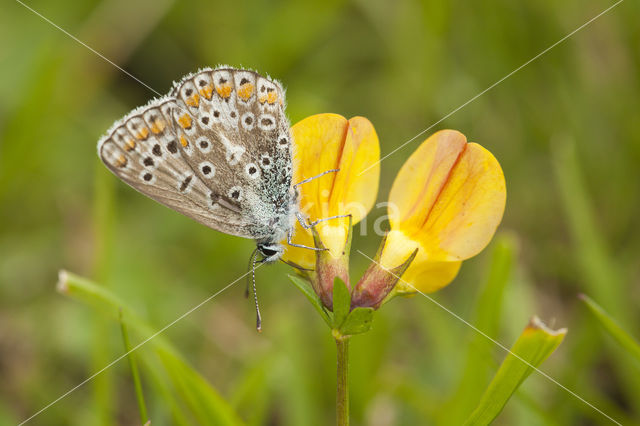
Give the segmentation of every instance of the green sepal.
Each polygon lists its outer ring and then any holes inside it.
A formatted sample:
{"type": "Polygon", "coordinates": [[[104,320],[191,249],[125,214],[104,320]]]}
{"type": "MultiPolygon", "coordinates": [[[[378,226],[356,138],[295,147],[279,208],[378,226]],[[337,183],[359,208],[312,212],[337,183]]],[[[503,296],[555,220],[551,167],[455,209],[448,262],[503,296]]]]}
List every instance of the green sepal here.
{"type": "Polygon", "coordinates": [[[335,277],[333,285],[333,328],[339,330],[348,315],[351,307],[351,295],[345,283],[339,277],[335,277]]]}
{"type": "Polygon", "coordinates": [[[296,286],[307,298],[318,312],[323,319],[329,327],[332,327],[333,322],[333,314],[326,310],[317,294],[316,294],[311,285],[310,282],[301,277],[294,275],[289,274],[288,277],[296,286]]]}
{"type": "Polygon", "coordinates": [[[355,307],[349,314],[344,321],[339,329],[340,335],[346,336],[365,333],[371,329],[374,311],[374,309],[369,307],[365,308],[361,307],[355,307]]]}

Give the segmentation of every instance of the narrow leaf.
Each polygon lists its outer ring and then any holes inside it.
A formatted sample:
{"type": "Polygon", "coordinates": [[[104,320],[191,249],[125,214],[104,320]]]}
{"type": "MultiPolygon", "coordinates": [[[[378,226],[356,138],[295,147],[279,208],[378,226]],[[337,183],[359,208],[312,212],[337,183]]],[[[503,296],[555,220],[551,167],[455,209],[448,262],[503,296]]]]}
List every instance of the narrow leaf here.
{"type": "Polygon", "coordinates": [[[132,352],[127,329],[125,323],[122,319],[122,312],[120,309],[120,317],[119,317],[121,328],[121,332],[123,340],[125,352],[127,355],[128,360],[133,382],[142,425],[146,423],[148,419],[147,411],[140,377],[134,353],[132,352]]]}
{"type": "Polygon", "coordinates": [[[340,329],[350,310],[351,300],[350,293],[346,285],[340,278],[336,277],[334,280],[333,291],[333,328],[340,329]]]}
{"type": "Polygon", "coordinates": [[[488,425],[497,417],[513,394],[522,383],[531,373],[534,367],[538,367],[561,343],[567,331],[566,329],[552,330],[546,327],[535,315],[518,339],[501,365],[482,397],[478,405],[467,420],[465,425],[488,425]]]}
{"type": "Polygon", "coordinates": [[[364,333],[370,330],[373,318],[374,308],[367,308],[357,307],[346,318],[339,330],[342,335],[352,335],[364,333]]]}
{"type": "Polygon", "coordinates": [[[583,301],[589,310],[609,334],[630,354],[640,361],[640,344],[630,335],[600,306],[590,298],[584,294],[580,294],[579,299],[583,301]]]}
{"type": "Polygon", "coordinates": [[[202,424],[229,425],[229,426],[238,425],[242,423],[232,410],[228,404],[218,393],[214,391],[209,383],[198,373],[186,363],[182,359],[179,355],[166,348],[162,348],[157,351],[160,358],[171,378],[173,383],[177,388],[189,407],[195,414],[202,424]]]}
{"type": "MultiPolygon", "coordinates": [[[[117,297],[108,290],[88,280],[62,270],[59,276],[58,291],[77,300],[79,300],[119,321],[121,312],[122,317],[121,321],[138,334],[144,338],[145,345],[159,357],[171,380],[172,385],[202,424],[231,425],[243,424],[240,419],[232,408],[208,382],[187,363],[170,343],[152,327],[140,318],[117,297]]],[[[152,358],[147,351],[136,352],[145,363],[152,363],[152,358]]],[[[139,347],[134,345],[131,350],[135,350],[139,347]]],[[[163,396],[168,394],[164,391],[163,396]]]]}
{"type": "Polygon", "coordinates": [[[325,322],[332,328],[332,319],[322,304],[321,300],[319,298],[308,281],[298,276],[289,274],[288,277],[296,286],[307,298],[318,312],[325,322]]]}
{"type": "MultiPolygon", "coordinates": [[[[441,422],[447,424],[462,424],[475,407],[478,397],[484,391],[488,379],[495,370],[495,364],[491,356],[495,345],[483,335],[475,334],[467,346],[464,365],[461,369],[461,377],[456,390],[450,399],[446,401],[446,409],[440,410],[441,422]]],[[[513,235],[503,233],[497,236],[492,246],[492,259],[485,283],[479,288],[473,323],[487,335],[493,338],[497,337],[502,311],[504,292],[510,277],[515,255],[514,251],[517,244],[513,235]]]]}

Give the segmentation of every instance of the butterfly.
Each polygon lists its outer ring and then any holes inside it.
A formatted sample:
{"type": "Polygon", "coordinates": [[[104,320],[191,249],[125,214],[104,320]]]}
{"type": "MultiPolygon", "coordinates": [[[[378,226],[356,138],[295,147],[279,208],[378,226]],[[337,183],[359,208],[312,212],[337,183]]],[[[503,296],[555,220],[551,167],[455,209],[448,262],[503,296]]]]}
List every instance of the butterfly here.
{"type": "Polygon", "coordinates": [[[255,268],[255,256],[258,251],[263,257],[262,262],[273,262],[281,258],[284,251],[281,241],[286,239],[291,246],[316,249],[291,242],[296,219],[306,228],[310,227],[299,212],[297,186],[321,175],[310,178],[293,185],[293,148],[290,125],[285,113],[285,93],[280,83],[250,70],[219,67],[214,69],[207,68],[186,76],[176,83],[168,95],[152,100],[146,105],[135,109],[114,124],[98,142],[98,155],[110,171],[139,192],[213,229],[229,234],[255,240],[257,248],[251,258],[255,268]]]}

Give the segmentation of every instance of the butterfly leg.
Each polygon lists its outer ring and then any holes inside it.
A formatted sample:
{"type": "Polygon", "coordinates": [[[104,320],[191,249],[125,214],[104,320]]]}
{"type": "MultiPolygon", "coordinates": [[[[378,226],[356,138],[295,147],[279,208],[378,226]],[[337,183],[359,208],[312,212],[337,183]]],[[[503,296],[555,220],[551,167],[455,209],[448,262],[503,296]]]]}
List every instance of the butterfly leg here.
{"type": "Polygon", "coordinates": [[[305,218],[301,212],[296,212],[296,217],[300,225],[305,229],[311,229],[313,225],[310,223],[309,223],[307,218],[305,218]]]}
{"type": "Polygon", "coordinates": [[[315,251],[321,251],[328,250],[325,248],[319,248],[307,246],[295,243],[293,243],[292,239],[293,235],[290,231],[287,236],[287,243],[291,246],[301,248],[303,248],[315,251]]]}
{"type": "Polygon", "coordinates": [[[325,218],[319,219],[313,222],[311,222],[310,227],[314,227],[315,226],[319,223],[330,220],[334,219],[343,218],[347,218],[353,216],[350,214],[346,214],[342,215],[337,215],[325,218]]]}
{"type": "MultiPolygon", "coordinates": [[[[319,223],[330,220],[335,219],[342,218],[351,217],[351,214],[337,215],[317,220],[313,222],[309,223],[305,217],[299,212],[297,212],[296,216],[301,226],[305,229],[311,229],[319,223]]],[[[290,246],[308,249],[318,251],[329,250],[325,248],[318,248],[297,244],[292,242],[292,232],[289,232],[288,235],[287,242],[290,246]]]]}
{"type": "Polygon", "coordinates": [[[298,189],[296,188],[301,185],[309,182],[325,175],[329,173],[332,173],[340,171],[340,169],[332,169],[323,172],[315,176],[310,177],[303,180],[293,185],[294,189],[298,189]]]}

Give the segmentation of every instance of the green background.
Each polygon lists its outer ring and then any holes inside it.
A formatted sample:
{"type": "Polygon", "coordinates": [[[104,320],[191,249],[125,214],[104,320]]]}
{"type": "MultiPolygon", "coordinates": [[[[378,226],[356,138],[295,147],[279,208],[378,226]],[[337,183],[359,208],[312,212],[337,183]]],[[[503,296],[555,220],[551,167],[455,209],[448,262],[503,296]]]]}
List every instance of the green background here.
{"type": "MultiPolygon", "coordinates": [[[[159,329],[245,272],[253,242],[214,232],[138,194],[109,174],[96,157],[96,142],[113,122],[155,94],[18,3],[7,0],[0,14],[0,424],[14,424],[29,416],[123,353],[119,324],[56,292],[57,271],[64,268],[104,284],[159,329]]],[[[491,333],[508,348],[534,313],[554,327],[567,327],[570,333],[541,369],[624,424],[640,423],[640,364],[608,338],[575,296],[583,291],[597,301],[632,334],[640,337],[639,317],[640,189],[640,3],[628,0],[440,123],[382,163],[379,202],[385,200],[396,172],[425,136],[441,128],[455,128],[491,151],[502,164],[507,184],[507,208],[497,237],[514,250],[508,282],[498,298],[479,306],[479,295],[486,283],[495,244],[463,265],[459,278],[433,298],[475,324],[480,312],[491,312],[497,325],[491,333]]],[[[378,132],[383,156],[448,114],[609,6],[613,1],[378,1],[144,1],[105,0],[81,2],[31,1],[27,4],[160,93],[168,92],[172,81],[201,67],[223,64],[253,68],[277,78],[285,84],[291,123],[321,111],[369,118],[378,132]]],[[[250,424],[321,425],[334,422],[335,350],[328,330],[300,292],[286,279],[289,267],[278,265],[259,269],[258,280],[264,332],[255,333],[253,304],[243,298],[243,280],[167,330],[166,337],[250,424]]],[[[355,425],[459,424],[476,404],[505,351],[478,341],[475,332],[422,296],[395,300],[377,313],[371,333],[352,339],[352,418],[355,425]],[[481,353],[481,367],[464,374],[469,358],[481,353]]],[[[138,417],[129,368],[124,360],[35,418],[31,424],[53,425],[136,424],[138,417]]],[[[604,417],[535,372],[509,403],[496,424],[610,424],[604,417]]],[[[355,236],[351,263],[354,280],[368,266],[356,249],[373,256],[380,238],[372,232],[374,220],[385,212],[379,207],[370,213],[367,236],[355,236]]],[[[142,379],[153,425],[173,424],[172,413],[151,385],[143,368],[142,379]]]]}

